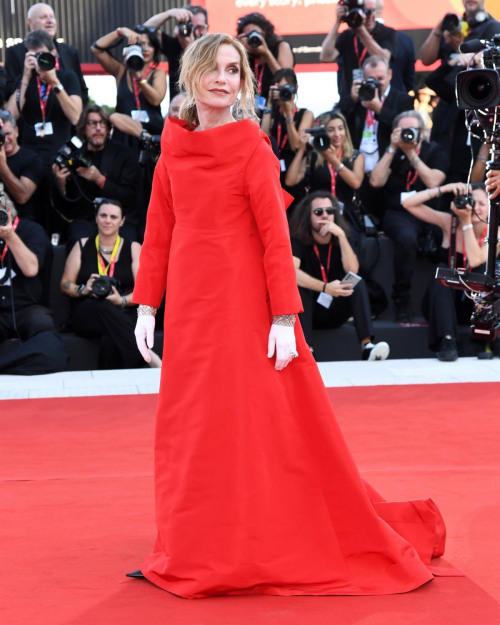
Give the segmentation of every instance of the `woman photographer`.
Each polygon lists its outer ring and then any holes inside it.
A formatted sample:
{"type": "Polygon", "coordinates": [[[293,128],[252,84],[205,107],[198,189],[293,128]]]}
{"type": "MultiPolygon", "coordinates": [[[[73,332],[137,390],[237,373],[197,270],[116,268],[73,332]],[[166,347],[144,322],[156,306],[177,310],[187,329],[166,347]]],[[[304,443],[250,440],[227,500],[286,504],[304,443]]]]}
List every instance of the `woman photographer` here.
{"type": "Polygon", "coordinates": [[[117,103],[115,112],[110,118],[115,129],[113,139],[127,143],[138,150],[138,139],[143,131],[151,135],[161,134],[163,127],[163,119],[160,106],[166,94],[167,84],[165,71],[157,68],[160,61],[160,45],[154,28],[140,25],[133,30],[121,27],[97,40],[90,48],[101,66],[116,79],[117,89],[117,103]],[[140,71],[130,71],[125,63],[115,58],[110,51],[121,38],[127,39],[127,46],[136,45],[141,47],[144,64],[140,71]]]}
{"type": "Polygon", "coordinates": [[[276,72],[284,68],[294,68],[294,57],[290,44],[276,35],[274,25],[260,13],[252,13],[244,16],[237,21],[237,38],[242,42],[250,56],[250,66],[255,76],[257,87],[257,95],[263,98],[262,103],[263,109],[269,94],[270,87],[274,82],[273,77],[276,72]],[[252,47],[253,39],[249,42],[250,33],[258,33],[256,38],[260,37],[260,45],[252,47]]]}
{"type": "MultiPolygon", "coordinates": [[[[139,243],[130,241],[119,236],[119,230],[125,221],[122,205],[116,200],[103,198],[97,203],[96,221],[98,229],[97,238],[81,238],[73,247],[67,259],[61,282],[61,290],[71,298],[71,311],[70,324],[77,335],[89,338],[102,338],[99,354],[99,369],[132,368],[144,366],[143,360],[137,350],[134,332],[136,313],[136,306],[132,304],[132,295],[141,247],[139,243]],[[116,280],[115,284],[107,284],[109,278],[116,280]],[[94,284],[97,278],[101,283],[94,284]],[[110,285],[110,293],[106,295],[110,285]]],[[[151,361],[150,366],[161,366],[161,361],[157,355],[150,351],[151,361]]]]}
{"type": "MultiPolygon", "coordinates": [[[[464,208],[457,208],[455,201],[460,202],[456,197],[449,207],[454,215],[429,208],[425,203],[445,193],[453,193],[465,202],[469,196],[467,185],[462,183],[450,183],[439,187],[425,190],[405,198],[402,203],[403,207],[418,219],[439,227],[443,233],[442,244],[439,253],[438,267],[469,267],[479,273],[479,268],[486,262],[488,246],[484,244],[487,233],[488,207],[488,197],[483,183],[471,184],[471,195],[474,205],[473,209],[469,201],[464,208]],[[458,217],[458,222],[454,242],[452,238],[453,216],[458,217]]],[[[437,358],[442,361],[455,361],[458,357],[457,343],[458,339],[458,324],[468,324],[473,310],[473,303],[462,291],[443,286],[433,277],[422,302],[422,313],[429,323],[429,349],[437,353],[437,358]]],[[[500,243],[497,248],[497,255],[500,250],[500,243]]]]}

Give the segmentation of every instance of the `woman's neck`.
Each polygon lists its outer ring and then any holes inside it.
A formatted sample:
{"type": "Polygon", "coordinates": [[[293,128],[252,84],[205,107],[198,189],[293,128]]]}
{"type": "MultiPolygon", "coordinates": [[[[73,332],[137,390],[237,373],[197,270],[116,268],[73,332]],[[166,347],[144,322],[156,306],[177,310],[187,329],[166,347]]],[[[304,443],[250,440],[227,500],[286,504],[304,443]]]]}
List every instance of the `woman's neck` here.
{"type": "Polygon", "coordinates": [[[197,103],[197,111],[199,123],[198,130],[206,130],[237,121],[233,117],[229,108],[219,109],[205,106],[201,103],[197,103]]]}
{"type": "Polygon", "coordinates": [[[107,235],[100,233],[99,234],[99,246],[103,248],[108,249],[113,248],[116,242],[118,235],[118,233],[107,235]]]}

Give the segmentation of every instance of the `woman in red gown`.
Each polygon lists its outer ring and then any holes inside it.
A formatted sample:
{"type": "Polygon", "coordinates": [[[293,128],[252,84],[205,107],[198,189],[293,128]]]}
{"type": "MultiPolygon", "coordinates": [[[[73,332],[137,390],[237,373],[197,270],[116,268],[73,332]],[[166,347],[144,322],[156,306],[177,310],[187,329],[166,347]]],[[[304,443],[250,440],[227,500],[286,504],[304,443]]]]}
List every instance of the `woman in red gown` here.
{"type": "Polygon", "coordinates": [[[179,120],[168,118],[162,137],[162,152],[156,171],[133,300],[141,305],[136,334],[138,345],[147,360],[146,339],[151,347],[154,316],[166,289],[163,365],[156,423],[155,484],[157,540],[141,568],[144,577],[162,588],[187,599],[222,595],[364,595],[408,592],[431,580],[430,558],[444,553],[444,523],[431,500],[389,504],[363,482],[339,428],[320,375],[295,316],[301,309],[285,211],[290,199],[279,185],[279,164],[264,133],[252,119],[235,122],[230,111],[241,89],[240,107],[248,115],[253,94],[250,71],[243,46],[230,36],[213,34],[195,41],[184,54],[180,81],[188,95],[179,120]]]}

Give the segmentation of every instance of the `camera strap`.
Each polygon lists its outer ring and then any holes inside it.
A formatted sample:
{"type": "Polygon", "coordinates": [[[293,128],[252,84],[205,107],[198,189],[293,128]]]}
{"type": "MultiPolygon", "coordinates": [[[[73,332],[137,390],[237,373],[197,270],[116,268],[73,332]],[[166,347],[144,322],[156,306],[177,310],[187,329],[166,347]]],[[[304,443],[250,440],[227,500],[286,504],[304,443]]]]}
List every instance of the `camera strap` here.
{"type": "MultiPolygon", "coordinates": [[[[0,264],[3,268],[5,258],[8,252],[8,246],[6,241],[4,247],[4,248],[0,257],[0,264]]],[[[15,233],[19,223],[19,218],[17,215],[12,225],[12,228],[15,233]]]]}
{"type": "MultiPolygon", "coordinates": [[[[406,188],[406,192],[410,191],[412,186],[416,181],[418,177],[418,170],[416,169],[415,168],[413,176],[412,173],[411,168],[408,172],[407,177],[406,188]]],[[[417,150],[417,156],[421,155],[420,154],[420,150],[417,150]]]]}
{"type": "MultiPolygon", "coordinates": [[[[39,76],[37,74],[37,86],[39,98],[40,108],[42,116],[42,123],[45,124],[47,103],[51,92],[51,85],[46,85],[42,83],[39,76]]],[[[59,70],[59,61],[56,56],[55,63],[55,70],[59,70]]]]}
{"type": "Polygon", "coordinates": [[[328,252],[327,265],[326,271],[322,263],[317,245],[314,245],[314,251],[318,259],[323,280],[326,284],[328,281],[328,275],[330,267],[331,256],[332,250],[332,241],[330,241],[328,252]]]}
{"type": "MultiPolygon", "coordinates": [[[[281,141],[282,131],[282,126],[281,122],[278,122],[277,127],[277,140],[279,152],[283,150],[286,145],[288,141],[288,134],[286,131],[283,137],[283,141],[281,141]]],[[[292,115],[293,121],[298,110],[295,106],[295,108],[292,115]]],[[[281,107],[278,111],[282,113],[281,109],[281,107]]]]}
{"type": "Polygon", "coordinates": [[[106,259],[104,259],[100,251],[99,240],[99,235],[97,235],[95,241],[97,253],[97,259],[98,269],[99,275],[106,275],[113,278],[116,259],[121,240],[120,236],[117,237],[111,256],[109,264],[108,263],[106,267],[106,259]]]}
{"type": "MultiPolygon", "coordinates": [[[[328,162],[328,167],[330,172],[331,178],[331,192],[334,197],[336,197],[336,184],[338,173],[331,163],[328,162]]],[[[342,163],[342,161],[343,151],[341,150],[338,156],[342,163]]]]}
{"type": "Polygon", "coordinates": [[[259,95],[261,95],[262,89],[263,74],[266,66],[266,64],[259,65],[257,57],[254,60],[254,71],[257,81],[257,90],[259,95]],[[259,67],[261,68],[259,72],[259,67]]]}
{"type": "Polygon", "coordinates": [[[358,67],[361,68],[364,59],[367,54],[367,48],[364,48],[360,56],[359,51],[359,44],[357,35],[354,35],[353,42],[356,55],[356,56],[358,60],[358,67]]]}
{"type": "MultiPolygon", "coordinates": [[[[141,106],[140,99],[139,97],[141,92],[140,88],[138,84],[138,81],[135,76],[132,76],[132,80],[134,93],[136,104],[138,110],[141,110],[141,106]]],[[[147,70],[144,73],[141,78],[141,80],[147,80],[147,78],[151,71],[151,66],[148,66],[147,70]]]]}

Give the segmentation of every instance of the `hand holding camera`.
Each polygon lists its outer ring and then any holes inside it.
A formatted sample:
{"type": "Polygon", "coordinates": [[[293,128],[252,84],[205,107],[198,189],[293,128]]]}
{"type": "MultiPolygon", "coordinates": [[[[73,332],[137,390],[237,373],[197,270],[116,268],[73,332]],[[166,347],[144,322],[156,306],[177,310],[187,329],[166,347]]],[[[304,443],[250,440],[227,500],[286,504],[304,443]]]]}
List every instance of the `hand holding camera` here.
{"type": "Polygon", "coordinates": [[[265,40],[264,36],[258,31],[254,30],[247,34],[243,33],[238,35],[238,39],[242,42],[251,55],[258,56],[265,56],[269,53],[269,49],[265,40]]]}
{"type": "Polygon", "coordinates": [[[85,167],[81,166],[76,168],[76,172],[82,177],[91,182],[93,182],[100,187],[103,184],[104,178],[103,174],[93,165],[89,165],[91,166],[85,167]]]}
{"type": "Polygon", "coordinates": [[[416,155],[416,148],[421,138],[421,130],[413,127],[408,128],[398,128],[394,129],[391,135],[391,148],[394,150],[400,149],[407,157],[411,162],[416,155]]]}
{"type": "Polygon", "coordinates": [[[7,242],[13,237],[14,231],[12,225],[12,216],[10,210],[6,208],[5,203],[5,194],[0,195],[0,240],[7,242]]]}
{"type": "Polygon", "coordinates": [[[36,61],[34,53],[28,51],[25,56],[23,74],[23,78],[30,79],[34,71],[36,71],[36,61]]]}

